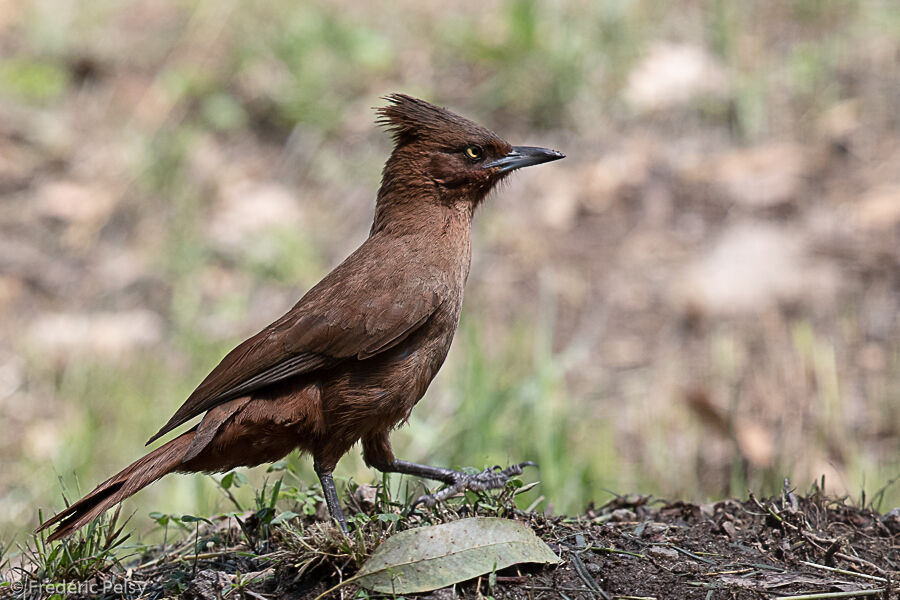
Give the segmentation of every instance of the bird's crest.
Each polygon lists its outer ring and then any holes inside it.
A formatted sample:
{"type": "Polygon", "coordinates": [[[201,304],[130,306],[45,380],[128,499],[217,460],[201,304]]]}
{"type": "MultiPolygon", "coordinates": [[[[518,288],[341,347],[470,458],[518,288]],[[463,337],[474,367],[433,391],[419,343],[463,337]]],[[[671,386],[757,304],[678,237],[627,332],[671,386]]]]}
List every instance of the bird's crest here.
{"type": "Polygon", "coordinates": [[[400,93],[396,93],[383,97],[391,104],[376,109],[378,116],[376,123],[387,128],[392,134],[397,146],[420,139],[439,140],[445,143],[464,143],[471,138],[499,139],[494,133],[482,126],[452,112],[419,99],[400,93]]]}

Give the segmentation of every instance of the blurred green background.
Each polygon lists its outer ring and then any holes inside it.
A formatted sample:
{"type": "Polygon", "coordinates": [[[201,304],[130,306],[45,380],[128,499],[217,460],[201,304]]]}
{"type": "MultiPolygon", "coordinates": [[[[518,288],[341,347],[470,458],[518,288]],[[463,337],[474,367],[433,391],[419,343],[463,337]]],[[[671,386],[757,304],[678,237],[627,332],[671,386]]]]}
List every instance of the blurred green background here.
{"type": "MultiPolygon", "coordinates": [[[[420,96],[480,121],[515,143],[559,147],[568,159],[518,176],[488,201],[476,217],[474,261],[460,330],[448,361],[411,419],[393,438],[398,457],[454,467],[536,460],[542,485],[527,497],[542,509],[575,513],[617,491],[699,501],[779,491],[785,475],[802,491],[824,475],[827,492],[872,500],[884,511],[900,502],[900,425],[900,5],[892,0],[655,1],[627,0],[422,3],[24,0],[0,5],[0,539],[21,538],[36,524],[38,506],[50,512],[61,507],[60,482],[84,492],[140,455],[147,440],[230,348],[274,319],[365,238],[389,138],[372,123],[381,96],[396,90],[420,96]]],[[[205,513],[226,506],[210,477],[172,475],[126,503],[138,533],[151,530],[148,512],[205,513]]],[[[376,479],[355,450],[343,459],[335,475],[366,483],[376,479]]],[[[312,483],[309,459],[292,457],[312,483]]]]}

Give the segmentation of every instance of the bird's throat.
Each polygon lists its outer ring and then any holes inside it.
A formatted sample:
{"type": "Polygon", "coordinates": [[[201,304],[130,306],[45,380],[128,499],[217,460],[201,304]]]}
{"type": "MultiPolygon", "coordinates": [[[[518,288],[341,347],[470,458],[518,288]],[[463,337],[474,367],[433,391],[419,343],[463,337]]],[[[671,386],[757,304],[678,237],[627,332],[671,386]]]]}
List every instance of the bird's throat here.
{"type": "Polygon", "coordinates": [[[389,193],[385,194],[379,193],[371,233],[381,232],[402,235],[414,233],[439,232],[444,235],[448,234],[452,229],[453,235],[464,235],[468,237],[474,210],[474,203],[442,198],[432,189],[425,188],[413,191],[407,189],[401,194],[389,193]]]}

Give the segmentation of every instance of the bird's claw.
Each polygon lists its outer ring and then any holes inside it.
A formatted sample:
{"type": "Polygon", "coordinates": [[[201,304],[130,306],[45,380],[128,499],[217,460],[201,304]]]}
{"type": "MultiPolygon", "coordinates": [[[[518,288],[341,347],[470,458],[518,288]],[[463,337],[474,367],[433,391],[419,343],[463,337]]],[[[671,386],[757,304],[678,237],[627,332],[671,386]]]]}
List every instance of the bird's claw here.
{"type": "Polygon", "coordinates": [[[423,495],[416,499],[410,507],[410,511],[421,505],[430,508],[447,499],[468,490],[477,492],[504,487],[510,478],[522,474],[525,467],[538,465],[530,460],[503,468],[498,465],[484,470],[476,474],[469,474],[458,471],[455,472],[454,481],[446,487],[431,494],[423,495]]]}

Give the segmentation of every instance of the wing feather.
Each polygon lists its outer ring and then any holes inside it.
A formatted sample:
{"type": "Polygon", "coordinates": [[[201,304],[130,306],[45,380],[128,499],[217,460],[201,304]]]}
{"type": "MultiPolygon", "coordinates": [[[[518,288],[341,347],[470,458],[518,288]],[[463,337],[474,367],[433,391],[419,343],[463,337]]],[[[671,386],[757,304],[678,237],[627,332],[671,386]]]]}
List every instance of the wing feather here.
{"type": "Polygon", "coordinates": [[[166,424],[147,443],[151,442],[194,417],[222,403],[251,393],[288,378],[318,372],[348,360],[364,360],[394,347],[427,322],[447,296],[447,284],[437,271],[426,277],[414,269],[398,269],[384,277],[372,252],[365,253],[366,243],[304,296],[288,313],[266,328],[236,347],[216,366],[166,424]]]}

